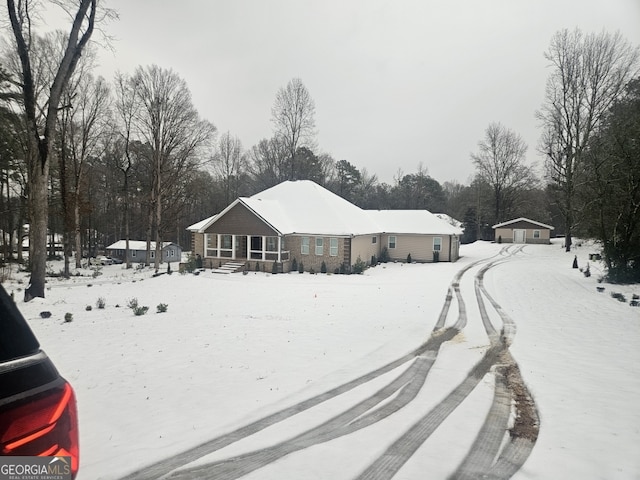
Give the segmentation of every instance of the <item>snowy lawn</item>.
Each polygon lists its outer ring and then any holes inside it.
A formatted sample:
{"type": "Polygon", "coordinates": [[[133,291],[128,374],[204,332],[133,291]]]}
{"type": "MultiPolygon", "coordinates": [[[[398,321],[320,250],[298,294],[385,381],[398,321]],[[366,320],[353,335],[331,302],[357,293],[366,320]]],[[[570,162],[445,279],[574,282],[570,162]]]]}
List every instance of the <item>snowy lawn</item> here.
{"type": "MultiPolygon", "coordinates": [[[[152,271],[127,271],[120,265],[102,267],[102,275],[48,280],[47,298],[18,304],[52,360],[77,391],[81,438],[80,480],[114,479],[358,377],[408,353],[426,340],[438,319],[451,278],[467,264],[496,255],[504,245],[478,242],[461,247],[462,258],[454,264],[388,264],[367,270],[363,275],[238,274],[162,275],[152,279],[152,271]],[[134,316],[127,304],[133,299],[150,308],[146,315],[134,316]],[[168,312],[155,313],[160,303],[168,304],[168,312]],[[50,319],[39,318],[42,310],[53,312],[50,319]],[[106,302],[103,310],[95,305],[100,297],[106,302]],[[73,322],[64,322],[65,313],[73,314],[73,322]]],[[[484,286],[518,325],[511,351],[534,398],[541,418],[540,436],[529,459],[514,478],[640,479],[640,309],[628,306],[633,294],[640,294],[640,286],[616,286],[597,283],[599,263],[591,262],[591,278],[570,267],[575,253],[582,268],[595,250],[586,245],[566,254],[559,244],[543,246],[526,245],[522,252],[486,272],[484,286]],[[612,291],[624,294],[626,303],[611,297],[612,291]]],[[[453,389],[485,351],[488,343],[479,324],[472,283],[477,267],[463,276],[461,286],[469,311],[469,324],[463,333],[444,345],[419,397],[389,420],[353,434],[310,448],[252,473],[248,478],[352,478],[369,465],[396,437],[453,389]],[[362,455],[350,455],[355,444],[361,444],[362,455]]],[[[471,445],[494,393],[490,374],[400,472],[397,478],[416,478],[427,470],[436,478],[446,478],[471,445]]],[[[282,440],[321,422],[384,385],[406,367],[402,367],[344,395],[209,456],[206,461],[225,458],[282,440]]],[[[4,287],[21,300],[25,276],[16,273],[4,287]]],[[[458,311],[453,305],[446,324],[454,323],[458,311]]]]}

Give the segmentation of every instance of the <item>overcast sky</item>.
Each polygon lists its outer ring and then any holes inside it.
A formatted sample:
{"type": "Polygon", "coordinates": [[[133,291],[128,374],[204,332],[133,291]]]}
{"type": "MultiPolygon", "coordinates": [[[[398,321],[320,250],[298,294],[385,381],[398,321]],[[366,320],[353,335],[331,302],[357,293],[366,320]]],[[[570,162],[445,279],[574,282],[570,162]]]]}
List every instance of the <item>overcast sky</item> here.
{"type": "Polygon", "coordinates": [[[549,70],[543,55],[553,34],[560,29],[579,27],[584,33],[619,30],[633,45],[640,45],[640,0],[240,0],[110,0],[109,5],[119,12],[120,18],[105,28],[114,38],[115,53],[101,54],[101,73],[110,79],[116,69],[131,74],[137,66],[155,64],[175,71],[188,82],[197,110],[221,131],[240,137],[245,150],[273,134],[270,112],[278,89],[296,76],[301,79],[315,101],[318,150],[338,160],[343,159],[391,184],[397,172],[415,173],[420,163],[440,182],[455,180],[467,184],[474,171],[470,158],[490,122],[499,122],[521,135],[529,146],[528,161],[542,163],[536,149],[539,133],[535,112],[542,103],[549,70]]]}

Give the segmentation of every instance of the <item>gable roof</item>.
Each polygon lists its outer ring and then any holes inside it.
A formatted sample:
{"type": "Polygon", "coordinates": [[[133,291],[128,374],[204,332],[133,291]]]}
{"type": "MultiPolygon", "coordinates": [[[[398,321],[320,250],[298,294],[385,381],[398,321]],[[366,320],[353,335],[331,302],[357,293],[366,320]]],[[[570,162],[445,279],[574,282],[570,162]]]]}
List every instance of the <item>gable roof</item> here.
{"type": "Polygon", "coordinates": [[[529,219],[524,217],[521,217],[516,219],[493,225],[493,229],[499,228],[520,222],[527,222],[547,229],[554,230],[554,227],[546,224],[529,219]]]}
{"type": "Polygon", "coordinates": [[[239,204],[243,205],[280,235],[327,235],[342,236],[375,234],[383,232],[431,234],[461,234],[460,230],[435,216],[426,210],[364,210],[310,180],[285,181],[250,197],[239,197],[221,212],[189,227],[189,230],[203,233],[230,210],[239,204]]]}

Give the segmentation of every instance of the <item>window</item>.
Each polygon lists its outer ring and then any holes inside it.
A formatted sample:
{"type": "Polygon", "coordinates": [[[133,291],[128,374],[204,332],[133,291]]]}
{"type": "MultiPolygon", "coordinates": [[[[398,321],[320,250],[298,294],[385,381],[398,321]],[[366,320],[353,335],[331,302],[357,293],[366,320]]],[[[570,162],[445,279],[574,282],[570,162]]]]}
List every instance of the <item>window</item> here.
{"type": "Polygon", "coordinates": [[[338,254],[338,238],[330,238],[330,256],[337,256],[338,254]]]}
{"type": "Polygon", "coordinates": [[[276,252],[278,243],[278,241],[277,243],[278,237],[266,237],[266,251],[272,252],[276,252]]]}
{"type": "Polygon", "coordinates": [[[434,237],[433,240],[433,251],[441,251],[442,245],[442,238],[440,237],[434,237]]]}
{"type": "Polygon", "coordinates": [[[535,239],[539,239],[540,237],[540,230],[534,230],[533,233],[533,238],[535,239]]]}
{"type": "Polygon", "coordinates": [[[372,242],[370,243],[374,244],[377,244],[377,237],[375,236],[372,237],[372,242]]]}
{"type": "Polygon", "coordinates": [[[221,235],[221,248],[226,249],[231,249],[232,247],[232,235],[227,234],[225,235],[221,235]]]}
{"type": "Polygon", "coordinates": [[[309,253],[309,237],[302,237],[301,250],[301,254],[308,255],[309,253]]]}
{"type": "Polygon", "coordinates": [[[217,246],[217,234],[205,234],[205,256],[209,257],[213,257],[217,256],[217,252],[216,248],[217,246]]]}
{"type": "Polygon", "coordinates": [[[323,254],[323,238],[321,237],[316,237],[315,248],[315,254],[319,256],[322,256],[323,254]]]}
{"type": "Polygon", "coordinates": [[[174,249],[169,249],[169,255],[170,257],[174,257],[175,256],[175,252],[174,249]]]}
{"type": "Polygon", "coordinates": [[[388,248],[391,249],[395,249],[397,241],[396,236],[389,236],[388,239],[388,248]]]}

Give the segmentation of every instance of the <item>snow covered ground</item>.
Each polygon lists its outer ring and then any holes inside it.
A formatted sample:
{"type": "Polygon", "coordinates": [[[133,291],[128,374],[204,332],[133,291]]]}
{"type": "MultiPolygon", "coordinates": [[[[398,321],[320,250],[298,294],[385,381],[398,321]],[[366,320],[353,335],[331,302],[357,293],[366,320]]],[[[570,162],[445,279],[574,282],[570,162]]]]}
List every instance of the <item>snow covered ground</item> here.
{"type": "MultiPolygon", "coordinates": [[[[429,337],[443,308],[449,285],[458,271],[483,259],[500,260],[484,275],[484,286],[517,326],[512,352],[540,415],[540,434],[530,457],[513,478],[640,479],[640,309],[628,305],[640,287],[598,284],[599,264],[591,261],[589,278],[571,267],[575,253],[582,268],[595,249],[586,244],[567,254],[558,243],[505,250],[505,245],[480,242],[460,247],[462,258],[454,264],[385,264],[353,276],[259,273],[219,275],[206,271],[198,275],[173,273],[152,278],[152,270],[125,270],[122,265],[105,266],[95,279],[89,270],[69,280],[49,279],[46,298],[18,304],[50,357],[74,387],[78,398],[81,439],[80,480],[114,479],[191,448],[357,378],[411,352],[429,337]],[[127,304],[133,299],[150,308],[146,315],[134,316],[127,304]],[[625,303],[612,298],[613,291],[625,295],[625,303]],[[160,303],[169,305],[166,313],[155,312],[160,303]],[[52,311],[52,318],[41,319],[42,310],[52,311]],[[102,310],[95,305],[100,297],[106,304],[102,310]],[[65,313],[72,313],[73,322],[64,322],[65,313]]],[[[389,445],[451,392],[490,346],[475,302],[474,277],[485,263],[480,262],[461,277],[460,285],[469,318],[464,331],[443,345],[418,397],[398,412],[362,430],[292,453],[245,476],[252,479],[355,478],[383,453],[389,445]]],[[[448,478],[469,450],[492,402],[493,374],[489,373],[405,464],[394,478],[448,478]]],[[[195,463],[210,463],[281,442],[322,423],[380,389],[408,368],[406,363],[357,387],[210,454],[195,463]]],[[[26,277],[16,272],[4,287],[21,300],[26,277]]],[[[454,324],[459,310],[453,301],[446,323],[454,324]]]]}

